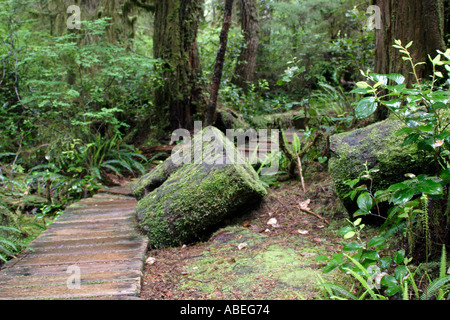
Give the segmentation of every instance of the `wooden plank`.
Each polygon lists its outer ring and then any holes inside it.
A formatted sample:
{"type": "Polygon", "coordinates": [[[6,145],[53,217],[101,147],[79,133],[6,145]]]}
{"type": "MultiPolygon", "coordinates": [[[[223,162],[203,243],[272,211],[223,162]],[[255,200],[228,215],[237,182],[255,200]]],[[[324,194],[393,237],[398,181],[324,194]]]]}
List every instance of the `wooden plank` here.
{"type": "Polygon", "coordinates": [[[140,235],[136,227],[135,207],[137,203],[135,199],[123,195],[129,192],[125,189],[115,189],[116,194],[106,193],[82,200],[68,208],[52,225],[30,244],[30,248],[21,253],[18,258],[10,261],[0,270],[0,299],[114,299],[138,298],[141,279],[148,239],[140,235]],[[71,275],[68,270],[75,265],[80,272],[80,289],[74,289],[67,285],[71,275]]]}

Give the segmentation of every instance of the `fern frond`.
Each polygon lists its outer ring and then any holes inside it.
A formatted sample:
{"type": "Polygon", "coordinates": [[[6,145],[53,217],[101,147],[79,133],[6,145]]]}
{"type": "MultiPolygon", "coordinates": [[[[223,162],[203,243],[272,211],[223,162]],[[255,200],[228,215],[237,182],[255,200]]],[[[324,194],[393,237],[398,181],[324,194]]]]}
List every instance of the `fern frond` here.
{"type": "Polygon", "coordinates": [[[430,284],[422,295],[420,300],[428,300],[432,298],[437,291],[443,288],[446,284],[450,282],[450,275],[442,277],[436,279],[432,282],[430,284]]]}

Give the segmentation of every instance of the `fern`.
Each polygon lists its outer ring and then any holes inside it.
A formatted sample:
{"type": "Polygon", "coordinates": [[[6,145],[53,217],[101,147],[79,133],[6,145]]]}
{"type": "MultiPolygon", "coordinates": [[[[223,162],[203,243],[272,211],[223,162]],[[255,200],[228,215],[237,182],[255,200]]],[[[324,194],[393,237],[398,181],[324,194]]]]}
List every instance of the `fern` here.
{"type": "Polygon", "coordinates": [[[421,297],[421,300],[428,300],[432,298],[435,294],[438,291],[445,288],[446,289],[448,288],[450,280],[450,275],[446,275],[448,276],[441,277],[436,279],[432,282],[429,285],[421,297]]]}
{"type": "Polygon", "coordinates": [[[442,297],[444,294],[444,290],[447,290],[450,286],[450,275],[446,275],[447,262],[446,261],[446,249],[444,244],[442,247],[441,259],[440,262],[440,267],[439,278],[438,278],[431,282],[421,297],[421,300],[427,300],[432,298],[437,294],[435,293],[439,291],[438,295],[442,297]]]}

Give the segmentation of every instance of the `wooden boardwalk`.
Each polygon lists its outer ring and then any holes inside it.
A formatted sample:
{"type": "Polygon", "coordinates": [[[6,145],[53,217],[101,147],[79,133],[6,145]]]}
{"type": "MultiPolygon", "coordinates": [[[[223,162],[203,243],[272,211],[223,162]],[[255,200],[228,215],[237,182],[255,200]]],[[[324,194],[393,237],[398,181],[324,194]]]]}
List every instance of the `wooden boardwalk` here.
{"type": "Polygon", "coordinates": [[[128,188],[113,188],[99,193],[91,198],[84,199],[67,208],[64,213],[52,225],[30,244],[31,250],[27,249],[16,259],[9,261],[0,271],[0,300],[24,299],[131,299],[139,297],[142,273],[148,240],[137,231],[135,217],[136,200],[130,196],[128,188]]]}

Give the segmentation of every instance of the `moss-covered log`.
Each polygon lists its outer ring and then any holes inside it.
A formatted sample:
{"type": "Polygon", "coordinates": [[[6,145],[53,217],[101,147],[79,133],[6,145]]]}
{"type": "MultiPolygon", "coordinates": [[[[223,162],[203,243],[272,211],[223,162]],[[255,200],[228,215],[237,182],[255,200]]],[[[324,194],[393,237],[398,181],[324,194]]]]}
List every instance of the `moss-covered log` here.
{"type": "Polygon", "coordinates": [[[156,247],[176,246],[188,243],[199,239],[226,219],[244,212],[258,204],[266,192],[253,168],[245,162],[231,142],[217,128],[209,127],[198,133],[190,143],[148,174],[137,181],[132,188],[135,195],[140,198],[137,208],[139,224],[149,237],[151,246],[156,247]],[[181,160],[180,164],[175,159],[181,160]]]}

